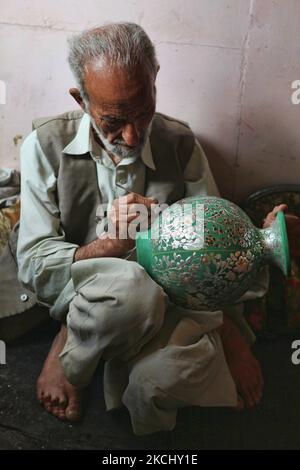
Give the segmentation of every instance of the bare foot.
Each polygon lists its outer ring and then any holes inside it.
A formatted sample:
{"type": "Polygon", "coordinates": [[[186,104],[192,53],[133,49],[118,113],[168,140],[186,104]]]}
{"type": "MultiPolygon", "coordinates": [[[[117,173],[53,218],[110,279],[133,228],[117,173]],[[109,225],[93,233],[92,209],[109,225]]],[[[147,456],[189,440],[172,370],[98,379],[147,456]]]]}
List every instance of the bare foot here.
{"type": "Polygon", "coordinates": [[[61,329],[55,338],[43,367],[42,371],[37,381],[37,397],[42,406],[50,413],[62,420],[67,420],[73,422],[78,421],[81,417],[82,391],[70,384],[66,378],[59,360],[59,356],[65,344],[67,336],[67,329],[65,324],[62,324],[61,329]]]}
{"type": "Polygon", "coordinates": [[[253,355],[246,341],[235,324],[224,314],[224,322],[220,332],[222,340],[225,355],[229,368],[237,389],[239,396],[237,409],[242,409],[244,404],[247,407],[252,407],[259,403],[262,397],[263,389],[264,384],[260,366],[258,362],[253,355]]]}

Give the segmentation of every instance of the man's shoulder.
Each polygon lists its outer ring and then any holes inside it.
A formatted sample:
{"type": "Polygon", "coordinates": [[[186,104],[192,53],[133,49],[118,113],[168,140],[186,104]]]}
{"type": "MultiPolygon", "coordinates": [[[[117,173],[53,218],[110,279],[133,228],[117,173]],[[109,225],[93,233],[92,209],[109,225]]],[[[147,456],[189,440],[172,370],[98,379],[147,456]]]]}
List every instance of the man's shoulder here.
{"type": "Polygon", "coordinates": [[[175,123],[180,124],[189,129],[191,129],[190,128],[189,124],[185,121],[173,117],[166,114],[160,113],[161,112],[156,112],[155,115],[155,119],[169,123],[175,123]]]}
{"type": "Polygon", "coordinates": [[[172,165],[174,160],[179,159],[181,170],[184,169],[192,154],[195,143],[195,135],[186,122],[161,113],[155,113],[150,136],[151,147],[156,166],[161,165],[172,165]],[[171,159],[167,164],[166,156],[171,159]]]}
{"type": "Polygon", "coordinates": [[[162,132],[168,132],[172,134],[185,135],[194,135],[188,123],[179,119],[170,116],[162,113],[156,112],[153,122],[152,129],[159,130],[162,132]]]}
{"type": "Polygon", "coordinates": [[[84,115],[83,111],[79,110],[71,111],[55,116],[40,118],[33,121],[33,128],[36,132],[37,139],[45,155],[47,155],[49,159],[50,152],[53,156],[51,158],[58,160],[63,150],[72,140],[76,135],[82,119],[84,115]]]}
{"type": "Polygon", "coordinates": [[[52,125],[52,126],[57,125],[62,125],[71,121],[75,122],[81,120],[84,114],[82,110],[72,110],[74,111],[69,111],[58,115],[43,117],[38,118],[33,120],[32,125],[33,130],[43,128],[41,127],[52,125]]]}

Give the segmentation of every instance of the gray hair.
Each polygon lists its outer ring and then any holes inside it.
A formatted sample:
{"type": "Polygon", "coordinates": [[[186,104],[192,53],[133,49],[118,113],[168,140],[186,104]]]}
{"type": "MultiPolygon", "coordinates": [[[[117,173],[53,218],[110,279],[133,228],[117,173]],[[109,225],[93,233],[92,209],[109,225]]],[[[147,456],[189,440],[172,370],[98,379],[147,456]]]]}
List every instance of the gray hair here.
{"type": "Polygon", "coordinates": [[[76,79],[77,85],[84,100],[88,102],[88,97],[85,91],[84,84],[84,73],[86,64],[95,61],[106,67],[119,67],[128,70],[134,70],[140,63],[145,63],[149,66],[150,72],[156,75],[158,64],[156,56],[155,47],[146,33],[140,26],[134,23],[127,23],[113,23],[87,30],[68,39],[69,49],[68,61],[71,69],[76,79]]]}

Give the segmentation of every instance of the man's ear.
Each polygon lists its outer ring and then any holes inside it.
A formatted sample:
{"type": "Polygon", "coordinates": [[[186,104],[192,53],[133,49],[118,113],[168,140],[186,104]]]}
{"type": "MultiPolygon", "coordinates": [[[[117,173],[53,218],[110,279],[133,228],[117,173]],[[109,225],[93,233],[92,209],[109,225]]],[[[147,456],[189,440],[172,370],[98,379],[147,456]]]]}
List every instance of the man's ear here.
{"type": "Polygon", "coordinates": [[[86,111],[86,106],[81,95],[79,90],[76,88],[70,88],[69,91],[70,94],[75,100],[83,110],[84,111],[86,111]]]}

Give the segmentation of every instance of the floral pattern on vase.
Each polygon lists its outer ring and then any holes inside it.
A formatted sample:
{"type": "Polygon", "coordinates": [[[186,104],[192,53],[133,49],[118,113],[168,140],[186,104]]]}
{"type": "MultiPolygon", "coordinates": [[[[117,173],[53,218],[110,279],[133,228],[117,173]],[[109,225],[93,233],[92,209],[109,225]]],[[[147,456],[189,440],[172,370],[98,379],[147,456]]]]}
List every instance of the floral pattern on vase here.
{"type": "Polygon", "coordinates": [[[289,266],[288,251],[284,219],[280,215],[270,229],[260,230],[253,225],[249,217],[234,203],[220,198],[205,196],[196,196],[183,199],[164,210],[149,231],[139,234],[136,240],[138,260],[157,283],[161,285],[174,303],[192,309],[216,309],[235,301],[248,289],[261,266],[273,262],[288,274],[289,266]]]}

